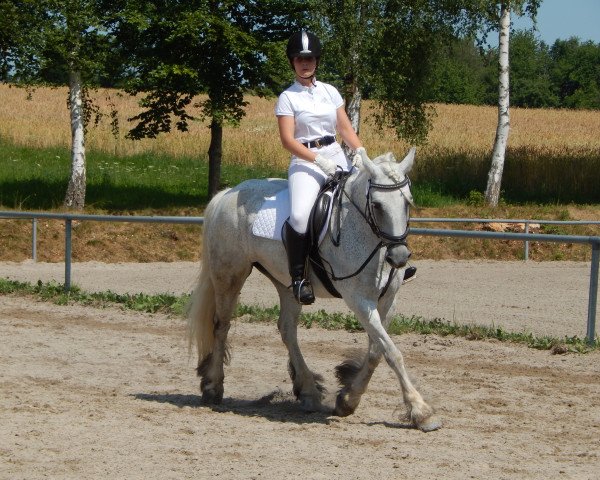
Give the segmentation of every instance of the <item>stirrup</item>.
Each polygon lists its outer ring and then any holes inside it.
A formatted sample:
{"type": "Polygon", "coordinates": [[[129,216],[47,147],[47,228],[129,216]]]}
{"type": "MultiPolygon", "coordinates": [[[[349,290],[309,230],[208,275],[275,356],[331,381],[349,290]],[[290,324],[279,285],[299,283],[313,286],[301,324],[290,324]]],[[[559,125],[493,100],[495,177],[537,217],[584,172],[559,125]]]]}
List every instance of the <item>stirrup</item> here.
{"type": "Polygon", "coordinates": [[[296,299],[300,304],[304,305],[308,305],[312,304],[315,300],[314,294],[311,285],[309,281],[304,279],[300,279],[292,281],[292,288],[293,294],[296,299]]]}
{"type": "Polygon", "coordinates": [[[405,269],[403,281],[402,283],[404,284],[413,280],[416,278],[415,275],[417,270],[415,266],[410,266],[405,269]]]}

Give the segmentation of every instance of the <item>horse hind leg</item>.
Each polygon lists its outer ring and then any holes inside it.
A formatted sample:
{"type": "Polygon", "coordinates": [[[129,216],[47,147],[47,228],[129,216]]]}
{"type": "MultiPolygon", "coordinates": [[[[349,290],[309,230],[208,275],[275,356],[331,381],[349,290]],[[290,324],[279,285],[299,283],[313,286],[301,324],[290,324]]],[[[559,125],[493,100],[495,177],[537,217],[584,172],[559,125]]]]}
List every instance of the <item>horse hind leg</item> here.
{"type": "Polygon", "coordinates": [[[302,409],[306,411],[320,411],[324,409],[322,401],[325,390],[322,384],[323,379],[321,375],[312,372],[307,365],[299,347],[297,336],[297,323],[302,307],[298,304],[290,290],[280,283],[273,280],[279,294],[281,308],[278,323],[278,328],[289,355],[288,370],[293,383],[293,392],[300,402],[302,409]]]}
{"type": "Polygon", "coordinates": [[[347,416],[353,414],[359,404],[361,398],[366,390],[373,373],[380,362],[383,354],[376,348],[373,343],[369,339],[369,348],[365,358],[361,358],[357,355],[348,359],[336,367],[335,374],[342,388],[338,393],[334,410],[334,414],[340,416],[347,416]]]}
{"type": "Polygon", "coordinates": [[[214,341],[212,352],[199,363],[197,370],[198,374],[201,378],[200,388],[202,393],[202,402],[206,404],[220,404],[223,398],[224,390],[224,365],[228,364],[230,359],[230,350],[227,340],[232,318],[242,286],[249,273],[243,272],[238,278],[231,277],[226,281],[219,279],[214,280],[215,290],[215,304],[214,331],[213,335],[214,341]]]}
{"type": "MultiPolygon", "coordinates": [[[[334,414],[340,416],[347,416],[353,414],[358,406],[362,396],[366,390],[373,374],[382,359],[382,352],[372,340],[368,337],[368,348],[366,356],[363,358],[357,353],[336,367],[335,373],[341,388],[336,398],[336,404],[334,410],[334,414]]],[[[390,310],[394,302],[395,294],[398,288],[393,286],[388,290],[385,296],[379,299],[378,306],[378,311],[382,320],[382,323],[387,332],[391,318],[389,315],[390,310]]]]}

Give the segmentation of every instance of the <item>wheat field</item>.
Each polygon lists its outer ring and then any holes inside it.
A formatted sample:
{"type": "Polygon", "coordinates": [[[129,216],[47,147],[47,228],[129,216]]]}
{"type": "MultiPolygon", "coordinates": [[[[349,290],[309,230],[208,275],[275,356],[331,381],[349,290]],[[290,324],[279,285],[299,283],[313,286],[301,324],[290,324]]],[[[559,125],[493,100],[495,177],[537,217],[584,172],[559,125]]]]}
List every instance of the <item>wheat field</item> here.
{"type": "MultiPolygon", "coordinates": [[[[37,88],[31,92],[0,83],[0,138],[13,144],[31,147],[70,147],[70,127],[66,88],[37,88]]],[[[524,149],[539,157],[575,154],[600,154],[600,111],[580,111],[512,108],[509,148],[524,149]]],[[[108,113],[112,104],[117,106],[120,129],[117,139],[112,135],[108,117],[103,117],[96,126],[90,126],[86,140],[87,149],[123,156],[145,153],[159,153],[174,157],[206,158],[210,139],[208,121],[193,121],[188,132],[174,132],[159,135],[157,139],[134,141],[125,138],[126,131],[133,126],[127,119],[139,113],[138,99],[116,90],[100,89],[91,93],[101,112],[108,113]]],[[[485,157],[491,152],[497,121],[497,109],[493,107],[435,104],[436,114],[427,144],[419,148],[419,155],[429,158],[444,156],[485,157]]],[[[284,169],[287,164],[289,155],[280,145],[274,113],[275,98],[248,97],[246,116],[238,127],[226,126],[224,133],[224,162],[249,166],[265,164],[284,169]]],[[[367,100],[364,105],[360,137],[372,157],[390,150],[400,157],[410,146],[396,139],[392,130],[380,130],[370,119],[369,111],[374,105],[367,100]]],[[[192,116],[200,111],[192,108],[192,116]]]]}

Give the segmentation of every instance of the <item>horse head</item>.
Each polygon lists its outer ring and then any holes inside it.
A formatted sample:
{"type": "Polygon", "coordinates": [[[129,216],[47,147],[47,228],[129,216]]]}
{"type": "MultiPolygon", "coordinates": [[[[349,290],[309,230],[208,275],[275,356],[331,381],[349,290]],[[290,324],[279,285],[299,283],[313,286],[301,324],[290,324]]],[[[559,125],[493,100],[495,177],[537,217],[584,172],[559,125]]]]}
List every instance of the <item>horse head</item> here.
{"type": "Polygon", "coordinates": [[[414,146],[401,162],[397,162],[393,154],[388,153],[371,160],[364,149],[359,149],[355,162],[361,166],[365,176],[364,185],[366,196],[366,206],[364,214],[372,230],[387,247],[386,260],[390,265],[396,268],[404,267],[411,255],[407,245],[406,238],[408,233],[409,215],[410,206],[415,206],[410,189],[410,182],[407,175],[414,163],[415,150],[414,146]]]}

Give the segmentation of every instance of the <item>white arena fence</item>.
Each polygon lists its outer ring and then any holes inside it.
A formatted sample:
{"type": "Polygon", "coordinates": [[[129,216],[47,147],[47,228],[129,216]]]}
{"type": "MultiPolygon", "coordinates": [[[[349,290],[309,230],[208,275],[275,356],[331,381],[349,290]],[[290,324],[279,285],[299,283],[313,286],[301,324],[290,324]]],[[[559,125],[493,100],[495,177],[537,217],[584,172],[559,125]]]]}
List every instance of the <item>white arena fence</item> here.
{"type": "MultiPolygon", "coordinates": [[[[600,225],[600,221],[560,221],[538,220],[494,219],[466,218],[411,218],[411,223],[470,223],[487,224],[496,223],[524,225],[524,233],[435,229],[410,228],[410,235],[477,238],[501,240],[523,241],[525,245],[524,259],[528,261],[529,241],[564,243],[572,243],[589,244],[592,249],[590,278],[586,337],[589,343],[595,343],[595,328],[600,256],[600,236],[585,236],[530,233],[529,228],[534,224],[575,225],[600,225]]],[[[28,212],[0,211],[0,219],[27,219],[32,220],[32,257],[35,262],[37,258],[37,219],[56,220],[61,220],[65,222],[65,280],[64,287],[67,292],[71,287],[71,277],[72,221],[93,221],[149,223],[192,224],[203,225],[204,217],[158,216],[135,216],[93,215],[62,213],[28,212]]]]}

